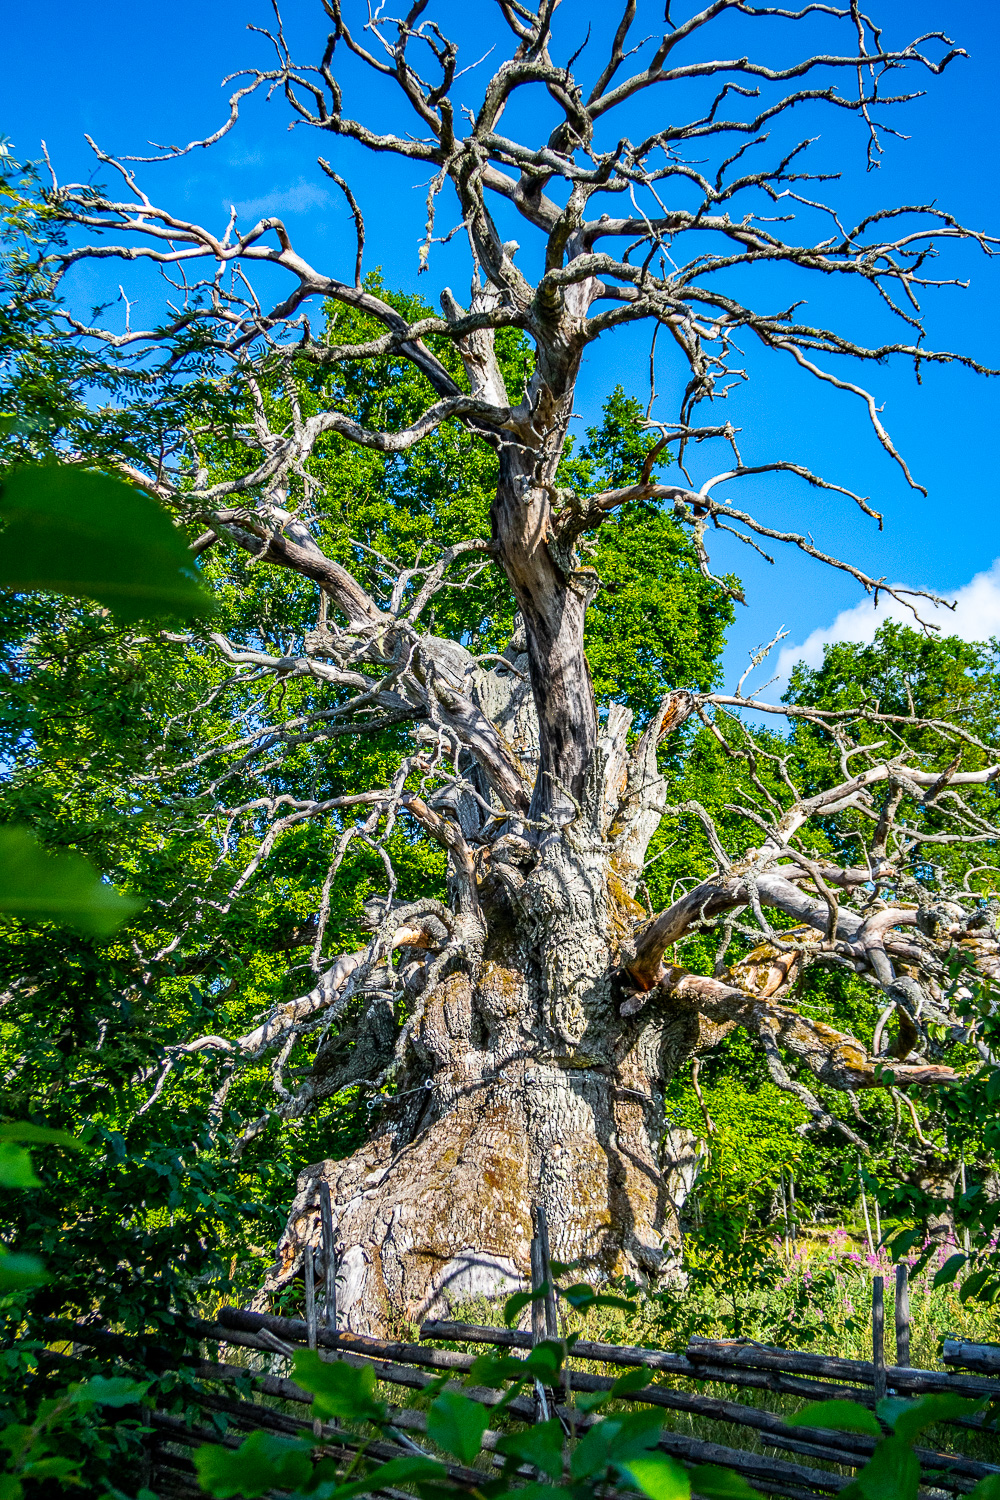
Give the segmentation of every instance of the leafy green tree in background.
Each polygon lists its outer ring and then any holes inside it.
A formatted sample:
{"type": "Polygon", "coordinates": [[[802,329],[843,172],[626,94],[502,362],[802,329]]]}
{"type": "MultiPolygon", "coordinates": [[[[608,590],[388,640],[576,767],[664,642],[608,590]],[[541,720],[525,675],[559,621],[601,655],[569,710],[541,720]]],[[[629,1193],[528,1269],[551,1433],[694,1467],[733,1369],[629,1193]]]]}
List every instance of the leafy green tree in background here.
{"type": "MultiPolygon", "coordinates": [[[[962,1082],[928,1094],[918,1106],[895,1093],[893,1118],[881,1120],[874,1133],[873,1182],[892,1229],[892,1246],[896,1254],[934,1247],[953,1238],[956,1250],[937,1283],[947,1283],[963,1270],[962,1298],[994,1302],[1000,1292],[1000,1268],[994,1247],[998,1218],[996,1163],[1000,1137],[1000,1083],[996,1067],[996,966],[991,957],[1000,893],[1000,864],[993,840],[973,858],[958,840],[935,846],[913,863],[906,893],[931,929],[939,918],[930,896],[935,890],[963,900],[971,888],[984,898],[951,948],[940,986],[955,997],[957,1012],[969,1029],[951,1055],[961,1064],[962,1082]],[[961,1239],[972,1254],[958,1253],[961,1239]]],[[[923,634],[894,622],[887,622],[870,645],[839,643],[825,649],[823,665],[814,670],[799,666],[792,675],[788,700],[814,703],[830,709],[873,703],[898,718],[893,730],[902,742],[925,754],[933,751],[934,732],[917,720],[955,723],[980,742],[967,745],[962,764],[986,767],[992,759],[985,747],[996,741],[1000,709],[1000,648],[996,640],[979,643],[923,634]]],[[[804,759],[822,778],[824,752],[810,729],[801,727],[795,736],[804,759]]],[[[994,782],[970,793],[968,801],[985,824],[995,816],[996,794],[994,782]]],[[[935,1045],[944,1052],[956,1033],[939,1020],[932,1030],[935,1045]]],[[[907,1018],[899,1013],[886,1029],[886,1038],[908,1037],[907,1018]]],[[[953,834],[953,824],[943,817],[933,825],[953,834]]]]}

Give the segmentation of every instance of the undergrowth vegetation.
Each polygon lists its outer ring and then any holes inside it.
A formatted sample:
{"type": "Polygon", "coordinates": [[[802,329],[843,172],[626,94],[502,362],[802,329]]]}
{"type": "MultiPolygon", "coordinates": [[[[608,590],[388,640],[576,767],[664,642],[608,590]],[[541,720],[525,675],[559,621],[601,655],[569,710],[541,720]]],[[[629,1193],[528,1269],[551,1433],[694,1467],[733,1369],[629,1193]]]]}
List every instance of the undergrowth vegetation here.
{"type": "MultiPolygon", "coordinates": [[[[873,1257],[856,1234],[842,1227],[801,1235],[795,1248],[786,1252],[781,1238],[768,1231],[744,1262],[744,1273],[692,1233],[686,1247],[687,1282],[675,1289],[645,1297],[630,1283],[617,1283],[616,1290],[630,1295],[635,1309],[603,1308],[580,1312],[565,1307],[561,1312],[561,1332],[609,1344],[683,1351],[691,1338],[733,1338],[734,1312],[740,1338],[849,1359],[871,1360],[872,1281],[877,1274],[885,1279],[886,1360],[893,1362],[894,1268],[883,1248],[873,1257]]],[[[934,1286],[935,1277],[955,1247],[943,1244],[910,1282],[910,1363],[921,1368],[939,1368],[943,1339],[953,1336],[977,1342],[1000,1342],[1000,1308],[961,1299],[961,1283],[934,1286]]],[[[502,1322],[500,1301],[479,1297],[462,1304],[455,1315],[463,1321],[489,1326],[502,1322]]],[[[415,1326],[400,1322],[395,1331],[401,1337],[416,1334],[415,1326]]]]}

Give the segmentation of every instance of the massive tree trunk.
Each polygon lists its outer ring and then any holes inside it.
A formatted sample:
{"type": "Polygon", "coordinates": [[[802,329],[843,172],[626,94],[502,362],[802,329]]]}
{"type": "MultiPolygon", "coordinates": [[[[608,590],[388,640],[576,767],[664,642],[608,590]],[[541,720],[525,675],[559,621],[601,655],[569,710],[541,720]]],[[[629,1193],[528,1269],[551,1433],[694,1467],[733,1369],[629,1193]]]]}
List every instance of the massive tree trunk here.
{"type": "MultiPolygon", "coordinates": [[[[591,1013],[581,1047],[547,1047],[541,1038],[553,1035],[542,1018],[548,997],[537,950],[527,978],[501,940],[476,981],[457,973],[428,995],[413,1040],[414,1067],[401,1077],[401,1097],[388,1103],[374,1140],[346,1161],[323,1161],[302,1174],[272,1288],[295,1271],[303,1243],[319,1239],[319,1178],[328,1180],[335,1207],[344,1278],[338,1301],[342,1324],[362,1333],[453,1309],[473,1297],[522,1288],[529,1273],[531,1205],[540,1202],[547,1208],[553,1254],[580,1265],[580,1276],[597,1281],[628,1272],[646,1282],[678,1267],[678,1209],[690,1187],[698,1154],[693,1136],[674,1130],[663,1139],[662,1081],[665,1059],[683,1055],[694,1012],[674,1019],[657,1044],[642,1046],[636,1036],[610,1046],[612,1001],[607,975],[596,975],[584,999],[591,1013]],[[419,1060],[430,1068],[421,1086],[419,1060]]],[[[565,953],[579,952],[578,934],[564,926],[565,953]]]]}
{"type": "MultiPolygon", "coordinates": [[[[547,1209],[552,1253],[595,1282],[626,1273],[646,1283],[679,1271],[679,1210],[694,1180],[700,1148],[690,1132],[664,1129],[664,1089],[683,1059],[722,1030],[705,1024],[689,1001],[623,1020],[620,1007],[633,994],[621,971],[640,910],[632,895],[646,845],[661,816],[666,787],[656,770],[656,741],[685,718],[690,698],[681,692],[666,699],[656,720],[629,752],[630,713],[615,708],[573,792],[553,800],[563,809],[534,840],[508,831],[480,847],[470,885],[453,882],[466,955],[449,974],[421,989],[428,962],[416,963],[395,1094],[381,1101],[372,1141],[346,1161],[322,1161],[304,1172],[267,1290],[272,1291],[298,1270],[304,1245],[319,1241],[319,1180],[330,1185],[344,1258],[339,1310],[346,1325],[363,1332],[453,1308],[472,1297],[520,1288],[528,1277],[532,1204],[547,1209]]],[[[529,691],[529,657],[513,645],[509,671],[478,672],[475,696],[531,776],[539,758],[537,719],[529,691]]],[[[453,809],[470,842],[485,819],[482,806],[465,793],[453,809]]],[[[375,999],[358,1030],[366,1042],[381,1020],[387,1039],[395,1032],[385,999],[375,999]]],[[[343,1060],[336,1045],[317,1056],[316,1073],[340,1087],[343,1060]]]]}
{"type": "MultiPolygon", "coordinates": [[[[484,1292],[520,1286],[527,1274],[532,1203],[546,1206],[553,1254],[596,1279],[625,1273],[653,1279],[678,1266],[680,1205],[692,1182],[694,1139],[677,1131],[664,1138],[663,1088],[698,1039],[698,1015],[687,1001],[662,1017],[622,1021],[621,963],[640,910],[633,897],[643,855],[666,801],[656,762],[657,741],[690,711],[688,694],[672,695],[630,753],[630,712],[614,708],[601,737],[583,646],[584,621],[595,579],[556,532],[553,483],[564,443],[582,337],[569,334],[538,364],[522,409],[532,445],[502,441],[492,540],[521,610],[524,636],[508,648],[509,669],[473,675],[476,706],[497,730],[531,803],[501,807],[499,779],[469,753],[463,768],[478,794],[456,790],[451,809],[465,847],[453,857],[452,897],[465,933],[463,961],[415,997],[391,1099],[373,1141],[347,1163],[322,1163],[304,1175],[270,1286],[287,1277],[318,1230],[320,1176],[329,1179],[345,1254],[344,1315],[356,1330],[380,1328],[396,1314],[415,1319],[484,1292]]],[[[474,389],[507,399],[490,339],[462,346],[474,389]]],[[[570,331],[584,318],[593,287],[586,282],[559,312],[570,331]]]]}

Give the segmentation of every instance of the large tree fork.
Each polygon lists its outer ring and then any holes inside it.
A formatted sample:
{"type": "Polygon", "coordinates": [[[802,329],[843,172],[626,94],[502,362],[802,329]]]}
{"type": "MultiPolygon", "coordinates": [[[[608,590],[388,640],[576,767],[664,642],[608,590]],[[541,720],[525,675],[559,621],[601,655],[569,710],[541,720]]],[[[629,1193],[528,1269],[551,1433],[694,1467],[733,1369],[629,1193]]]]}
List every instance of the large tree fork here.
{"type": "MultiPolygon", "coordinates": [[[[563,829],[563,843],[601,850],[598,864],[613,910],[607,977],[619,986],[619,1037],[662,1028],[664,1012],[698,1012],[706,1047],[736,1023],[758,1038],[775,1082],[799,1096],[818,1125],[835,1126],[866,1151],[865,1143],[790,1072],[788,1064],[841,1091],[947,1082],[954,1072],[925,1056],[937,1052],[933,1029],[944,1025],[951,1039],[979,1044],[946,995],[946,959],[959,951],[983,980],[1000,971],[1000,948],[976,898],[933,900],[907,873],[915,845],[946,839],[991,842],[1000,831],[966,806],[959,790],[989,786],[1000,774],[1000,765],[934,774],[897,756],[811,797],[788,802],[752,856],[732,862],[709,815],[696,803],[685,810],[709,831],[722,868],[650,921],[638,916],[632,897],[641,875],[640,858],[666,809],[667,783],[656,767],[657,747],[698,709],[704,713],[712,695],[668,694],[646,732],[629,746],[627,712],[613,714],[594,761],[601,769],[563,829]],[[854,1038],[800,1016],[781,1000],[814,964],[842,967],[883,990],[888,1006],[872,1054],[854,1038]],[[791,843],[817,818],[860,807],[875,825],[866,868],[849,868],[807,854],[791,843]],[[735,981],[692,974],[663,958],[686,935],[714,927],[726,936],[717,971],[736,929],[755,937],[765,957],[736,969],[735,981]],[[900,787],[928,807],[947,791],[951,826],[965,832],[919,833],[900,787]],[[889,1051],[885,1021],[895,1012],[901,1036],[889,1051]],[[923,904],[896,905],[879,893],[915,894],[923,904]],[[871,788],[890,789],[880,812],[872,807],[871,788]],[[764,914],[767,907],[788,921],[776,929],[764,914]]],[[[385,1017],[385,987],[427,995],[448,971],[478,975],[499,899],[527,912],[532,882],[544,880],[552,854],[509,832],[492,843],[468,838],[453,813],[454,795],[468,788],[458,775],[438,793],[439,812],[401,786],[344,799],[370,807],[369,828],[392,807],[408,814],[450,854],[455,912],[433,901],[373,910],[374,936],[368,948],[341,956],[307,995],[281,1004],[250,1033],[234,1041],[209,1036],[183,1044],[167,1059],[155,1093],[183,1057],[207,1049],[222,1052],[232,1069],[276,1052],[275,1083],[283,1116],[294,1119],[331,1094],[362,1084],[374,1091],[415,1070],[410,1048],[423,1020],[422,1001],[402,1028],[385,1017]],[[322,1018],[316,1070],[296,1092],[284,1087],[283,1068],[295,1045],[316,1031],[322,1018]],[[355,1006],[355,1018],[328,1043],[332,1026],[369,990],[374,999],[355,1006]],[[418,955],[396,972],[390,962],[395,949],[418,955]]],[[[323,804],[290,813],[289,819],[329,811],[323,804]]]]}

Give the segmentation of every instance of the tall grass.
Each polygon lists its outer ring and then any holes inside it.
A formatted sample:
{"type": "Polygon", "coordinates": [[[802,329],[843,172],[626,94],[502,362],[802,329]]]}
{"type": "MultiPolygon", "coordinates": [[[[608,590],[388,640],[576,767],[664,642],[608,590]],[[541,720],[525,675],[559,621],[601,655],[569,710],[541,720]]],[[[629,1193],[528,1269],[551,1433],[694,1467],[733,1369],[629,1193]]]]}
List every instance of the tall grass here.
{"type": "MultiPolygon", "coordinates": [[[[561,1332],[594,1341],[683,1352],[692,1333],[710,1337],[731,1337],[733,1305],[738,1304],[745,1336],[764,1343],[867,1361],[872,1359],[871,1310],[873,1277],[883,1275],[885,1285],[886,1361],[894,1364],[895,1267],[882,1251],[874,1255],[844,1228],[830,1232],[812,1231],[789,1250],[777,1239],[764,1276],[741,1285],[689,1288],[667,1297],[638,1295],[633,1310],[600,1308],[581,1315],[560,1302],[561,1332]]],[[[941,1344],[949,1334],[981,1342],[1000,1342],[1000,1311],[961,1299],[961,1283],[934,1287],[936,1272],[956,1247],[944,1243],[910,1283],[910,1364],[929,1369],[941,1368],[941,1344]]],[[[795,1455],[773,1447],[765,1435],[741,1424],[679,1411],[662,1410],[663,1427],[722,1445],[796,1461],[795,1455]]],[[[804,1398],[672,1376],[656,1376],[657,1382],[790,1417],[804,1404],[804,1398]]],[[[996,1434],[941,1427],[928,1434],[927,1440],[994,1463],[998,1459],[996,1434]]],[[[494,1326],[502,1323],[502,1302],[479,1299],[454,1312],[460,1320],[494,1326]]],[[[810,1457],[796,1460],[811,1467],[850,1473],[822,1460],[810,1457]]],[[[603,1374],[613,1373],[609,1367],[573,1359],[573,1365],[603,1374]]],[[[460,1345],[472,1352],[482,1352],[482,1345],[460,1345]]]]}
{"type": "MultiPolygon", "coordinates": [[[[885,1279],[886,1362],[894,1363],[895,1268],[882,1249],[873,1255],[843,1228],[826,1234],[814,1233],[800,1238],[795,1249],[788,1251],[776,1240],[768,1274],[739,1284],[717,1284],[662,1297],[639,1296],[634,1313],[614,1309],[567,1317],[567,1331],[612,1343],[682,1350],[691,1336],[731,1338],[734,1304],[740,1315],[742,1336],[756,1341],[854,1359],[871,1360],[872,1283],[877,1274],[885,1279]]],[[[940,1367],[942,1343],[949,1335],[989,1343],[1000,1342],[1000,1309],[961,1299],[961,1281],[935,1288],[934,1277],[956,1246],[945,1243],[935,1251],[928,1265],[910,1280],[910,1364],[927,1368],[940,1367]]]]}

